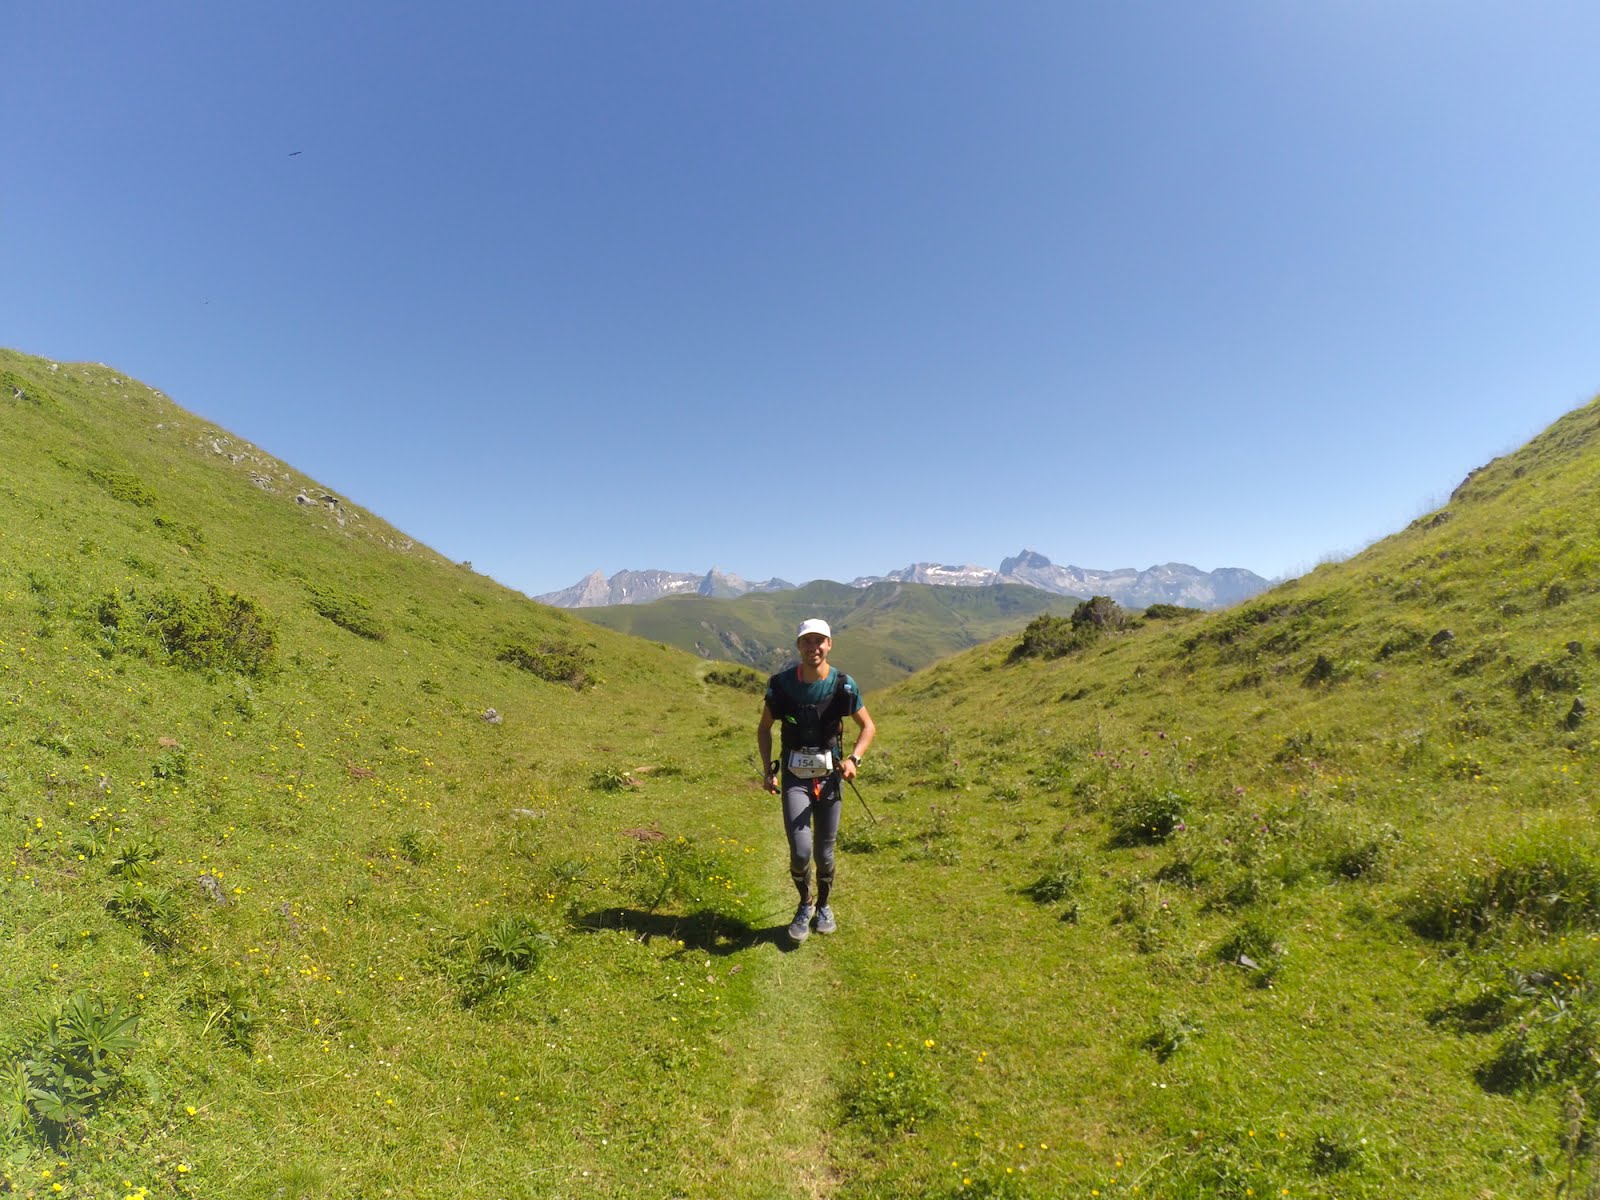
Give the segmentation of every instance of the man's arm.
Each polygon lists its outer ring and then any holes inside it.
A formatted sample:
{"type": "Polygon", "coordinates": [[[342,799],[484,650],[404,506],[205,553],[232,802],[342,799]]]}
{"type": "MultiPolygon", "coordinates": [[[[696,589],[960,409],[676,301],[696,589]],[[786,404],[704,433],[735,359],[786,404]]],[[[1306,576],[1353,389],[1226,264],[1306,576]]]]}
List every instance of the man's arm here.
{"type": "MultiPolygon", "coordinates": [[[[862,706],[851,717],[859,727],[852,753],[855,760],[864,758],[866,751],[875,737],[875,725],[866,709],[862,706]]],[[[857,771],[857,762],[848,756],[841,765],[844,778],[853,780],[857,771]]]]}
{"type": "Polygon", "coordinates": [[[767,791],[776,793],[778,789],[777,781],[771,770],[772,756],[772,741],[771,728],[775,718],[769,707],[764,703],[757,731],[758,752],[760,757],[760,772],[767,791]]]}

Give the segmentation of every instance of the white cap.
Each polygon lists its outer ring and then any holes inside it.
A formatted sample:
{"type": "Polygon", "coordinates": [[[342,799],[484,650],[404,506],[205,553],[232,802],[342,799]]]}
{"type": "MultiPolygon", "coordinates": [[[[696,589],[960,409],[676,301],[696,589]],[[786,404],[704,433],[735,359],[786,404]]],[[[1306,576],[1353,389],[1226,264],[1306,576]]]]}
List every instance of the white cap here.
{"type": "Polygon", "coordinates": [[[831,641],[831,629],[826,621],[816,618],[811,618],[802,622],[797,630],[796,641],[809,634],[820,634],[831,641]]]}

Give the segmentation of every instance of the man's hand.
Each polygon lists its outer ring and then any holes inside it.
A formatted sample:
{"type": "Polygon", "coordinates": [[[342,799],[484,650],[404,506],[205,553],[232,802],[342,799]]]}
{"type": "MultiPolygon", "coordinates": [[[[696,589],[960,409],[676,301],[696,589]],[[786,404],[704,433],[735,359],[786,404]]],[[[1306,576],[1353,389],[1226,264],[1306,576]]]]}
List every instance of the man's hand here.
{"type": "Polygon", "coordinates": [[[840,764],[842,776],[847,781],[853,780],[856,776],[858,769],[857,763],[852,757],[846,757],[840,764]]]}
{"type": "Polygon", "coordinates": [[[780,790],[779,786],[777,773],[769,770],[765,773],[764,780],[764,786],[766,791],[773,794],[777,794],[780,790]]]}

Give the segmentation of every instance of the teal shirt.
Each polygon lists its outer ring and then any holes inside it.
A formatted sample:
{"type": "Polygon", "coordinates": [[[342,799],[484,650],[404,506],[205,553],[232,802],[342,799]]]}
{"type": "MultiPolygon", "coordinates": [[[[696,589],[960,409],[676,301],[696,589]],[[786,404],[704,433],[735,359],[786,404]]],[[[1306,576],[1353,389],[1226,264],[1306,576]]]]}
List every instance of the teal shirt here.
{"type": "Polygon", "coordinates": [[[781,742],[784,747],[820,745],[834,737],[839,721],[861,709],[863,702],[859,688],[854,679],[831,665],[829,677],[808,683],[800,679],[797,667],[790,667],[770,677],[765,696],[766,706],[781,726],[781,742]],[[816,718],[822,705],[827,705],[831,695],[834,701],[828,707],[826,716],[833,718],[819,723],[816,718]]]}

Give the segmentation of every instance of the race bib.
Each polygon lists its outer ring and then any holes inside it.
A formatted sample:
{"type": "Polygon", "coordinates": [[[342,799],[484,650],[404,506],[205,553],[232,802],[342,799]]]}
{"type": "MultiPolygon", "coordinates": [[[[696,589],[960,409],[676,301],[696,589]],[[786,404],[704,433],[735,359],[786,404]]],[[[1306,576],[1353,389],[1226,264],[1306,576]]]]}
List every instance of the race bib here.
{"type": "Polygon", "coordinates": [[[789,772],[795,777],[809,779],[818,778],[829,774],[835,769],[831,750],[821,750],[799,749],[789,752],[787,765],[789,772]]]}

